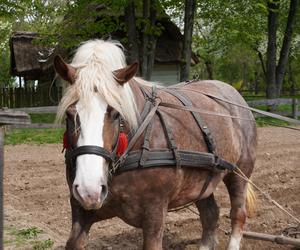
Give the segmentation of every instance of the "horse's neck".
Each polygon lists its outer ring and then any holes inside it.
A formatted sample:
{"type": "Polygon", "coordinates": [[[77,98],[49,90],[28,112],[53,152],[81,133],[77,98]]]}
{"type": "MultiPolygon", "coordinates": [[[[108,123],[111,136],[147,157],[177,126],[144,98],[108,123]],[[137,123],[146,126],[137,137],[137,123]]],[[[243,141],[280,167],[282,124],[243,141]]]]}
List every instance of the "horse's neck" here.
{"type": "Polygon", "coordinates": [[[130,86],[135,99],[136,103],[139,113],[141,113],[145,104],[145,100],[146,101],[143,93],[140,87],[140,83],[137,80],[133,79],[129,82],[129,84],[130,86]]]}

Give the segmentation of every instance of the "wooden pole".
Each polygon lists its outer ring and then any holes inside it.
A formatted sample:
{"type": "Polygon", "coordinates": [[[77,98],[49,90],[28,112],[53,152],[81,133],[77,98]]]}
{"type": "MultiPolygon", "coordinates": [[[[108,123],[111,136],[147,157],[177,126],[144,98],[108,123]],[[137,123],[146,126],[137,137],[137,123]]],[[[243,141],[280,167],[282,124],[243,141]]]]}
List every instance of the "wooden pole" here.
{"type": "Polygon", "coordinates": [[[4,155],[4,151],[3,147],[4,143],[4,136],[3,129],[0,125],[0,249],[3,249],[3,173],[4,155]]]}
{"type": "Polygon", "coordinates": [[[24,112],[20,111],[15,111],[7,109],[1,109],[0,107],[0,250],[4,249],[3,248],[3,221],[4,217],[3,208],[3,179],[4,157],[4,134],[3,130],[2,125],[9,124],[30,124],[30,119],[29,115],[24,112]]]}
{"type": "Polygon", "coordinates": [[[280,235],[273,235],[261,233],[246,231],[247,232],[243,232],[243,237],[250,239],[257,240],[269,241],[274,242],[278,244],[283,244],[292,245],[296,247],[300,247],[300,240],[280,235]]]}
{"type": "Polygon", "coordinates": [[[298,118],[298,99],[294,98],[293,97],[292,106],[293,118],[296,119],[298,118]]]}

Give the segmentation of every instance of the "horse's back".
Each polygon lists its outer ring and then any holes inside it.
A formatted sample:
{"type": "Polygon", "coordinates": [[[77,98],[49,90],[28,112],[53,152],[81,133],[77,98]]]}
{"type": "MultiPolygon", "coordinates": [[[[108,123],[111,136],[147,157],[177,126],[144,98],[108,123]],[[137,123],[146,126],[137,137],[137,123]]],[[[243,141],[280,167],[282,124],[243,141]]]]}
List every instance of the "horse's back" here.
{"type": "MultiPolygon", "coordinates": [[[[237,105],[231,104],[209,97],[208,95],[216,96],[233,103],[243,106],[248,106],[247,104],[239,92],[230,85],[220,81],[212,80],[204,80],[202,81],[194,81],[187,83],[178,84],[173,88],[179,93],[183,95],[192,102],[193,106],[198,108],[203,112],[199,114],[204,122],[210,130],[215,141],[218,152],[230,161],[236,162],[242,154],[244,154],[251,148],[255,149],[256,143],[256,130],[255,121],[251,111],[245,108],[239,107],[237,105]],[[204,114],[209,112],[213,114],[204,114]]],[[[201,132],[196,123],[189,113],[184,111],[185,113],[178,111],[172,113],[172,116],[176,116],[178,122],[177,124],[173,122],[173,129],[183,127],[180,123],[189,125],[190,130],[181,130],[178,137],[188,139],[186,140],[179,139],[179,141],[195,141],[191,138],[197,129],[201,135],[201,132]]],[[[198,142],[205,148],[205,143],[202,137],[198,142]]],[[[178,98],[167,96],[171,101],[175,101],[178,98]]],[[[250,157],[255,157],[253,150],[249,150],[252,152],[250,157]]],[[[192,146],[198,144],[191,143],[192,146]]]]}

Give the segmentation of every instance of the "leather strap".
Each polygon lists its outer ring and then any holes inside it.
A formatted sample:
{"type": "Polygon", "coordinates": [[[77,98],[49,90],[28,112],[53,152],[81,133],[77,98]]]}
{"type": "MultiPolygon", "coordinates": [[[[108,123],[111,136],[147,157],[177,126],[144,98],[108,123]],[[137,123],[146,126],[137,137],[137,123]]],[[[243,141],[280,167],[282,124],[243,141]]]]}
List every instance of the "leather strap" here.
{"type": "Polygon", "coordinates": [[[167,123],[163,116],[162,112],[158,110],[157,109],[157,114],[159,117],[165,133],[169,148],[171,149],[174,155],[174,156],[176,163],[176,167],[179,168],[181,167],[181,161],[180,156],[178,152],[178,150],[175,139],[173,135],[172,131],[170,127],[167,123]]]}
{"type": "MultiPolygon", "coordinates": [[[[154,106],[150,111],[133,136],[130,141],[126,150],[120,158],[115,162],[114,163],[112,167],[112,172],[115,172],[119,167],[126,159],[128,155],[128,154],[135,144],[138,139],[142,134],[155,114],[161,101],[159,100],[161,99],[157,99],[154,106]]],[[[140,160],[136,161],[139,162],[139,161],[140,160]]]]}
{"type": "MultiPolygon", "coordinates": [[[[209,152],[215,153],[215,143],[212,136],[210,131],[208,127],[198,113],[193,111],[190,111],[196,122],[202,132],[209,152]]],[[[187,107],[193,107],[193,105],[191,101],[183,94],[175,91],[167,88],[163,90],[171,94],[181,101],[182,104],[187,107]]]]}
{"type": "Polygon", "coordinates": [[[98,155],[106,159],[107,161],[112,162],[113,160],[111,153],[105,149],[105,148],[93,145],[84,145],[86,146],[82,146],[78,147],[72,151],[71,152],[69,156],[69,157],[71,160],[75,160],[78,156],[85,154],[93,154],[98,155]]]}
{"type": "MultiPolygon", "coordinates": [[[[170,150],[163,149],[159,150],[150,150],[148,153],[148,158],[146,162],[141,166],[139,164],[139,160],[141,156],[141,150],[131,151],[121,165],[116,170],[117,174],[125,171],[137,169],[137,168],[142,169],[153,167],[163,167],[176,166],[176,160],[172,151],[170,150]]],[[[221,160],[212,153],[196,152],[195,151],[177,150],[180,157],[180,162],[182,167],[187,167],[203,169],[211,171],[215,169],[216,171],[220,170],[224,170],[233,171],[236,167],[234,164],[230,163],[223,159],[221,160]]]]}
{"type": "Polygon", "coordinates": [[[146,162],[149,156],[148,157],[148,153],[150,149],[150,137],[152,129],[153,122],[153,118],[149,123],[146,129],[145,135],[144,138],[144,142],[142,146],[142,152],[140,160],[140,162],[139,162],[141,166],[146,162]]]}
{"type": "MultiPolygon", "coordinates": [[[[210,131],[208,127],[204,122],[200,115],[196,112],[190,111],[196,123],[200,129],[203,135],[207,148],[208,152],[214,153],[215,155],[215,143],[210,131]]],[[[184,94],[174,90],[167,88],[163,90],[174,96],[185,106],[189,107],[193,107],[192,103],[184,94]]],[[[214,171],[210,171],[200,192],[200,197],[203,195],[213,177],[214,171]]]]}

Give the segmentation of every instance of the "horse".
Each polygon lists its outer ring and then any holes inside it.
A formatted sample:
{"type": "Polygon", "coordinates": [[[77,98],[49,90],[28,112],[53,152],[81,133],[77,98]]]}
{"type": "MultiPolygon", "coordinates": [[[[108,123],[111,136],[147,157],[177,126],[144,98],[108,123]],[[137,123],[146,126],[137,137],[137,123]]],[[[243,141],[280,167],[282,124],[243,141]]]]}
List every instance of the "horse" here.
{"type": "Polygon", "coordinates": [[[58,54],[54,59],[54,69],[69,85],[59,105],[57,115],[58,121],[65,117],[67,129],[64,139],[66,151],[66,175],[69,188],[72,217],[72,229],[65,249],[84,249],[89,231],[93,223],[112,218],[117,216],[130,225],[143,230],[143,250],[161,250],[164,227],[167,211],[193,202],[199,211],[203,230],[199,249],[214,249],[216,245],[216,237],[218,225],[219,210],[214,197],[214,191],[219,183],[224,182],[229,193],[231,206],[230,216],[232,229],[228,246],[230,250],[239,249],[247,214],[247,198],[251,198],[251,189],[247,182],[227,169],[210,171],[210,167],[205,168],[205,157],[210,157],[208,141],[206,137],[212,137],[215,144],[214,152],[219,158],[236,165],[249,179],[253,170],[256,156],[256,128],[252,114],[249,110],[217,100],[204,93],[209,93],[243,106],[247,105],[239,93],[228,84],[214,80],[197,80],[176,85],[171,92],[135,76],[138,70],[138,62],[127,66],[122,45],[117,41],[90,40],[79,46],[70,64],[66,63],[58,54]],[[116,156],[116,145],[120,143],[120,134],[125,135],[123,144],[132,151],[151,154],[152,150],[163,153],[167,148],[175,164],[162,160],[159,166],[141,167],[139,159],[136,168],[118,172],[114,168],[123,169],[115,163],[124,155],[124,150],[116,156]],[[176,110],[159,104],[167,103],[183,107],[182,102],[172,92],[185,96],[192,106],[208,112],[200,115],[205,129],[209,129],[209,133],[202,133],[191,112],[181,109],[176,110]],[[181,155],[190,152],[202,152],[199,162],[188,156],[185,161],[195,165],[189,167],[180,162],[181,155]],[[146,103],[150,103],[149,113],[143,111],[146,103]],[[118,158],[112,159],[113,154],[118,158]]]}

